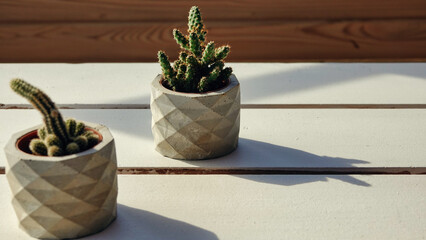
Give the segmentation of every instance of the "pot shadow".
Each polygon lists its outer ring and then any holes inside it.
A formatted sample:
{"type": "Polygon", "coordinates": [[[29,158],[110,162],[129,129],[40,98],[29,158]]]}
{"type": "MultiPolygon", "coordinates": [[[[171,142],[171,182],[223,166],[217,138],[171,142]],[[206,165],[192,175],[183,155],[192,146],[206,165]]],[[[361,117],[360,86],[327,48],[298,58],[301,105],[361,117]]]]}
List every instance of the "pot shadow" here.
{"type": "Polygon", "coordinates": [[[97,234],[80,239],[89,240],[120,239],[121,240],[148,239],[174,239],[179,240],[196,239],[215,240],[220,239],[212,232],[184,222],[168,218],[154,213],[120,204],[118,204],[118,215],[116,220],[105,230],[97,234]]]}
{"type": "MultiPolygon", "coordinates": [[[[369,162],[361,160],[324,156],[320,156],[300,150],[258,141],[244,138],[240,138],[238,148],[233,152],[226,156],[215,159],[196,161],[184,161],[187,163],[198,167],[213,168],[222,168],[257,169],[260,165],[262,169],[269,168],[283,168],[291,170],[291,168],[323,168],[327,169],[338,168],[357,168],[353,165],[364,164],[368,164],[369,162]]],[[[345,174],[330,175],[326,174],[313,174],[305,175],[301,174],[293,175],[234,175],[236,176],[254,181],[288,186],[318,181],[326,181],[331,178],[355,185],[367,187],[371,185],[352,176],[345,174]]]]}

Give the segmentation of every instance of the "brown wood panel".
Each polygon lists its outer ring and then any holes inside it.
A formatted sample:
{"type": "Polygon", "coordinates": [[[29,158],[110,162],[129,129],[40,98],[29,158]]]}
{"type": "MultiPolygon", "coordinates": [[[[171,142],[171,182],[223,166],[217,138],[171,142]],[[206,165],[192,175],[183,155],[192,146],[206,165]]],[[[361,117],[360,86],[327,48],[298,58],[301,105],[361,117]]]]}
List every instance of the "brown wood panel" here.
{"type": "Polygon", "coordinates": [[[19,22],[33,22],[31,23],[50,21],[54,22],[109,21],[147,21],[151,22],[168,21],[185,21],[189,7],[195,4],[200,6],[205,20],[218,20],[222,21],[235,20],[284,20],[355,19],[407,18],[426,18],[426,0],[388,0],[384,1],[364,0],[264,0],[217,0],[213,1],[167,0],[40,0],[1,0],[0,5],[0,22],[6,23],[19,22]]]}
{"type": "MultiPolygon", "coordinates": [[[[335,22],[323,21],[296,21],[284,23],[280,21],[244,22],[235,22],[231,24],[218,22],[210,24],[209,39],[213,39],[219,44],[230,43],[232,47],[229,61],[317,61],[360,60],[364,59],[375,60],[414,59],[426,60],[426,20],[418,20],[397,20],[339,21],[335,22]]],[[[184,30],[185,22],[179,24],[159,23],[97,23],[28,24],[15,25],[11,24],[0,24],[0,62],[125,62],[129,61],[146,62],[156,61],[156,54],[159,49],[165,50],[171,57],[175,59],[178,49],[172,37],[172,27],[178,27],[184,30]]]]}

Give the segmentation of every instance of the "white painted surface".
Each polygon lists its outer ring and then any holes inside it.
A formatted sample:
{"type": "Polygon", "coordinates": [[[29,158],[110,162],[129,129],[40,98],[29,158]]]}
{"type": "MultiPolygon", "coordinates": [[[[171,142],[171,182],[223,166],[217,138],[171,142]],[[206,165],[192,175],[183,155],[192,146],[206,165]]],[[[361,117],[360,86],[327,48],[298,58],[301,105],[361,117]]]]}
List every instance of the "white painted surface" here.
{"type": "MultiPolygon", "coordinates": [[[[254,239],[340,239],[426,239],[426,219],[423,215],[426,211],[425,176],[380,176],[336,175],[325,176],[307,175],[277,175],[271,176],[257,175],[210,175],[206,176],[192,175],[149,175],[127,176],[119,176],[118,218],[105,232],[82,239],[94,240],[115,239],[129,240],[140,239],[169,239],[204,240],[219,239],[223,240],[254,239]]],[[[9,201],[10,193],[4,175],[0,175],[0,211],[3,215],[0,219],[0,235],[5,239],[21,240],[29,239],[17,226],[17,221],[9,201]]]]}
{"type": "MultiPolygon", "coordinates": [[[[426,104],[426,63],[227,63],[232,67],[241,84],[242,104],[393,104],[426,104]]],[[[103,63],[101,64],[0,64],[0,104],[23,104],[28,102],[12,92],[7,86],[10,79],[18,77],[23,78],[46,91],[59,104],[148,104],[150,95],[149,89],[150,83],[160,71],[159,63],[103,63]]]]}
{"type": "MultiPolygon", "coordinates": [[[[426,109],[389,109],[385,110],[371,109],[242,109],[241,117],[240,143],[236,151],[227,156],[215,160],[201,161],[183,161],[166,158],[162,156],[154,150],[154,144],[151,133],[151,114],[149,110],[62,110],[64,116],[72,116],[78,119],[92,122],[101,123],[109,127],[116,141],[119,167],[226,167],[338,167],[342,168],[361,167],[426,167],[426,123],[426,109]]],[[[41,117],[36,110],[1,110],[0,115],[0,146],[4,146],[9,137],[13,133],[32,126],[41,122],[41,117]]],[[[5,162],[3,151],[0,157],[0,166],[4,166],[5,162]]]]}
{"type": "MultiPolygon", "coordinates": [[[[118,220],[104,232],[84,239],[132,239],[232,239],[426,239],[426,186],[425,175],[197,175],[119,175],[119,205],[118,220]]],[[[426,167],[426,109],[243,109],[241,115],[240,147],[229,156],[215,160],[191,162],[168,159],[155,152],[150,129],[151,113],[147,110],[62,110],[64,115],[107,125],[115,138],[119,167],[206,167],[235,168],[258,167],[334,167],[341,168],[364,167],[426,167]]],[[[230,63],[241,83],[242,104],[426,104],[426,63],[344,64],[324,63],[230,63]]],[[[8,81],[15,77],[21,77],[42,88],[59,104],[149,104],[149,84],[160,71],[158,63],[146,64],[120,64],[0,64],[0,104],[28,104],[8,88],[8,81]]],[[[11,134],[42,122],[39,113],[33,110],[0,110],[0,148],[4,146],[11,134]]],[[[18,227],[10,202],[10,193],[4,175],[0,175],[0,236],[4,239],[22,240],[29,239],[18,227]]],[[[0,149],[0,167],[5,165],[4,152],[0,149]]]]}

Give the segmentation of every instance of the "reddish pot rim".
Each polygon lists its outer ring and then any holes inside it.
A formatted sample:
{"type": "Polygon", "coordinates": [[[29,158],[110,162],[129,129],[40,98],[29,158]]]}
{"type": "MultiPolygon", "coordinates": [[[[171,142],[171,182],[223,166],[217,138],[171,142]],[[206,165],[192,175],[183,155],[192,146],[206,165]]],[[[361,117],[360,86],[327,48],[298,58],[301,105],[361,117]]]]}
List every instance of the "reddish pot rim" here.
{"type": "MultiPolygon", "coordinates": [[[[17,147],[15,148],[19,150],[22,152],[35,156],[41,156],[33,154],[29,148],[29,144],[32,139],[38,138],[37,132],[38,130],[37,129],[32,131],[31,131],[18,138],[15,145],[17,147]]],[[[95,133],[99,138],[99,143],[92,147],[92,148],[102,142],[103,138],[103,137],[96,129],[88,127],[86,127],[85,130],[89,130],[95,133]]],[[[63,157],[68,155],[63,155],[65,156],[57,156],[59,157],[63,157]]],[[[45,157],[53,157],[51,156],[42,156],[45,157]]],[[[84,152],[91,149],[86,149],[84,152]]]]}

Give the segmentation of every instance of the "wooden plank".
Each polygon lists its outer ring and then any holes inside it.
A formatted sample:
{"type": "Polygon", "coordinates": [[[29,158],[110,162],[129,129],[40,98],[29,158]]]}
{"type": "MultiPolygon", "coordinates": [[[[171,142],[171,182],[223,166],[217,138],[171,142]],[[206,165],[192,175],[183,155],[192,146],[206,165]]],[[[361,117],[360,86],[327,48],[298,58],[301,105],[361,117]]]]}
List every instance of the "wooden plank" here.
{"type": "MultiPolygon", "coordinates": [[[[372,60],[379,61],[383,60],[426,59],[426,19],[414,19],[412,20],[370,20],[362,21],[358,20],[333,22],[327,21],[294,21],[290,22],[276,21],[261,21],[217,22],[210,24],[209,33],[209,39],[213,39],[219,44],[230,43],[233,47],[228,61],[242,61],[246,62],[263,61],[269,62],[290,61],[323,61],[372,60]]],[[[177,56],[178,48],[172,37],[172,30],[175,26],[185,30],[185,23],[162,23],[158,22],[142,23],[133,22],[131,23],[93,23],[11,24],[0,24],[0,62],[145,62],[156,61],[156,54],[159,49],[163,49],[173,58],[177,56]]]]}
{"type": "MultiPolygon", "coordinates": [[[[240,109],[426,109],[426,104],[242,104],[240,109]]],[[[58,109],[150,109],[150,104],[57,104],[58,109]]],[[[30,104],[0,104],[0,109],[6,110],[11,109],[33,109],[34,107],[30,104]]]]}
{"type": "MultiPolygon", "coordinates": [[[[320,2],[313,0],[301,0],[297,1],[285,0],[267,0],[260,2],[255,0],[233,1],[218,0],[213,2],[207,1],[197,2],[206,21],[214,21],[256,20],[335,19],[360,19],[383,18],[417,18],[426,16],[426,3],[422,0],[389,0],[385,3],[365,0],[354,1],[350,0],[324,0],[320,2]]],[[[98,0],[76,1],[54,0],[2,0],[0,4],[0,22],[45,22],[70,21],[74,22],[83,21],[181,21],[186,19],[188,11],[194,3],[190,1],[176,1],[168,0],[164,1],[132,0],[98,0]]]]}
{"type": "MultiPolygon", "coordinates": [[[[243,168],[245,169],[237,168],[213,168],[191,167],[119,167],[116,174],[125,175],[301,175],[299,174],[308,175],[319,175],[342,174],[374,175],[426,175],[426,168],[410,168],[402,167],[372,168],[368,167],[364,168],[363,167],[351,168],[243,168]]],[[[0,167],[0,175],[5,173],[5,167],[0,167]]]]}
{"type": "MultiPolygon", "coordinates": [[[[354,108],[408,108],[412,107],[423,108],[426,103],[426,63],[327,63],[295,63],[291,64],[277,63],[228,63],[233,69],[241,84],[242,98],[243,107],[248,108],[354,108]]],[[[69,108],[122,108],[148,108],[150,97],[150,83],[161,70],[158,63],[131,64],[0,64],[0,108],[19,108],[28,107],[26,100],[12,92],[7,86],[10,79],[17,77],[25,79],[44,90],[59,104],[63,104],[69,108]]]]}
{"type": "MultiPolygon", "coordinates": [[[[172,176],[147,175],[143,176],[119,176],[118,219],[104,232],[83,239],[121,239],[125,240],[142,239],[249,239],[366,239],[422,239],[426,237],[425,225],[426,197],[424,190],[426,186],[425,176],[388,176],[330,175],[326,176],[308,175],[279,175],[275,176],[257,175],[225,176],[221,175],[197,176],[172,176]]],[[[17,240],[29,239],[18,227],[17,221],[10,203],[10,194],[4,174],[0,178],[0,209],[2,213],[0,235],[17,240]]]]}
{"type": "MultiPolygon", "coordinates": [[[[245,104],[240,107],[246,109],[422,109],[426,108],[426,104],[245,104]]],[[[29,109],[33,106],[26,104],[28,105],[22,106],[22,109],[29,109]]],[[[7,108],[6,104],[3,108],[7,108]]],[[[77,105],[76,109],[79,107],[77,105]]],[[[63,107],[66,108],[66,106],[63,107]]]]}
{"type": "MultiPolygon", "coordinates": [[[[380,168],[360,167],[354,168],[350,167],[346,168],[321,168],[317,167],[313,168],[292,168],[279,167],[267,168],[222,168],[182,167],[118,167],[118,174],[127,175],[207,175],[301,175],[299,174],[308,175],[321,175],[340,174],[385,175],[426,175],[426,168],[417,168],[395,167],[380,168]]],[[[4,168],[0,170],[4,170],[0,174],[5,174],[4,168]]]]}
{"type": "MultiPolygon", "coordinates": [[[[186,168],[217,169],[275,169],[289,171],[298,171],[302,168],[312,172],[312,168],[317,168],[324,172],[338,171],[347,173],[352,168],[358,173],[363,170],[370,174],[380,168],[386,169],[391,168],[388,172],[397,171],[408,173],[426,173],[426,149],[423,145],[426,141],[426,126],[423,122],[426,118],[426,110],[405,109],[386,110],[356,109],[242,109],[241,116],[240,141],[238,149],[228,156],[208,161],[181,161],[165,158],[156,152],[151,133],[151,112],[146,110],[63,110],[63,115],[83,120],[102,123],[110,128],[115,138],[119,167],[165,168],[175,167],[186,168]]],[[[0,146],[4,146],[12,133],[28,128],[41,122],[38,112],[31,110],[2,110],[0,114],[0,146]]],[[[0,153],[0,166],[5,166],[5,155],[0,153]]]]}

